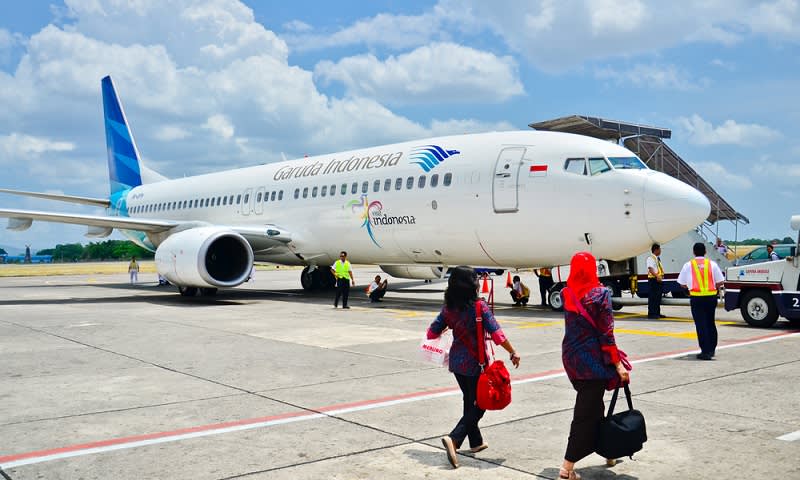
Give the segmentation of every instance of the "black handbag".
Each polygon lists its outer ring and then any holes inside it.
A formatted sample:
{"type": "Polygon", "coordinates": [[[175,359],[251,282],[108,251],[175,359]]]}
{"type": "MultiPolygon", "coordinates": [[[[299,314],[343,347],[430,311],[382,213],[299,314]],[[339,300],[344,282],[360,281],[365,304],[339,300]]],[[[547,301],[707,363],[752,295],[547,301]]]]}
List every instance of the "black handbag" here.
{"type": "Polygon", "coordinates": [[[645,420],[643,415],[640,411],[633,409],[629,386],[625,384],[624,389],[629,409],[628,411],[613,414],[620,387],[615,388],[609,407],[607,415],[601,422],[599,427],[597,444],[595,452],[608,459],[614,459],[626,456],[630,457],[635,453],[641,450],[647,439],[645,420]]]}

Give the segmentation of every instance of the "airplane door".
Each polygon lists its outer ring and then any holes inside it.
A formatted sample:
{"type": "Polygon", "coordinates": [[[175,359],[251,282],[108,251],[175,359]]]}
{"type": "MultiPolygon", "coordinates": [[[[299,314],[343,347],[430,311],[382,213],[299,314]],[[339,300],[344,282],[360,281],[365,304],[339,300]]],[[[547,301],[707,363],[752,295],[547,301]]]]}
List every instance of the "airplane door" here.
{"type": "Polygon", "coordinates": [[[256,193],[253,201],[254,211],[255,214],[260,215],[263,213],[263,202],[260,200],[263,200],[263,194],[265,190],[265,187],[259,187],[256,193]]]}
{"type": "Polygon", "coordinates": [[[251,203],[253,194],[252,193],[252,188],[248,188],[243,192],[242,201],[240,212],[241,214],[246,216],[250,214],[251,208],[251,203]]]}
{"type": "Polygon", "coordinates": [[[522,163],[522,158],[525,151],[525,147],[510,147],[502,150],[499,155],[495,168],[493,184],[493,199],[494,211],[497,213],[512,213],[518,211],[518,191],[519,173],[522,163]]]}

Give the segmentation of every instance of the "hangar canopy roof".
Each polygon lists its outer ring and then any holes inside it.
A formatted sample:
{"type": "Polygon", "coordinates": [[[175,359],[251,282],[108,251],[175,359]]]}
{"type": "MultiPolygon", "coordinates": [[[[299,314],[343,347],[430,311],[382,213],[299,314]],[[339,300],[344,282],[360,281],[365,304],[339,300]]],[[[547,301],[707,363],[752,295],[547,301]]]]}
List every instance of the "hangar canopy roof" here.
{"type": "Polygon", "coordinates": [[[749,223],[749,219],[737,211],[725,200],[687,163],[673,150],[664,143],[663,139],[671,138],[671,130],[587,116],[574,115],[530,124],[529,126],[537,130],[555,131],[585,135],[606,140],[614,140],[635,153],[652,169],[672,176],[696,188],[708,198],[711,205],[711,212],[707,220],[711,225],[720,220],[749,223]]]}

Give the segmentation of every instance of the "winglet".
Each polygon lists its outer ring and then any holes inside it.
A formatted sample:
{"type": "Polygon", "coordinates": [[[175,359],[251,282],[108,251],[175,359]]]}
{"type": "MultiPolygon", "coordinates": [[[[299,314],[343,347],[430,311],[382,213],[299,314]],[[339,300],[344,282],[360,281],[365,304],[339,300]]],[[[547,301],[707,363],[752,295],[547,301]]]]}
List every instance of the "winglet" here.
{"type": "Polygon", "coordinates": [[[142,184],[142,178],[139,154],[132,134],[128,126],[122,106],[118,98],[110,76],[106,76],[101,81],[103,101],[110,187],[110,193],[112,197],[122,191],[127,190],[142,184]]]}

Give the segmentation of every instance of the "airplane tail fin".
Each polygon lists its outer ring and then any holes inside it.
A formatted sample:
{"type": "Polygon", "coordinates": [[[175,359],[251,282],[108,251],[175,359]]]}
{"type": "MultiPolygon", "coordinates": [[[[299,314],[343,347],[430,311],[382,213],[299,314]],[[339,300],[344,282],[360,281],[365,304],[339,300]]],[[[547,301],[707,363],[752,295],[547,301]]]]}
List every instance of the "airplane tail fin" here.
{"type": "Polygon", "coordinates": [[[141,162],[137,146],[127,122],[125,114],[110,76],[106,76],[101,80],[107,150],[110,187],[110,194],[112,198],[121,192],[143,184],[166,179],[164,177],[143,166],[141,162]]]}

